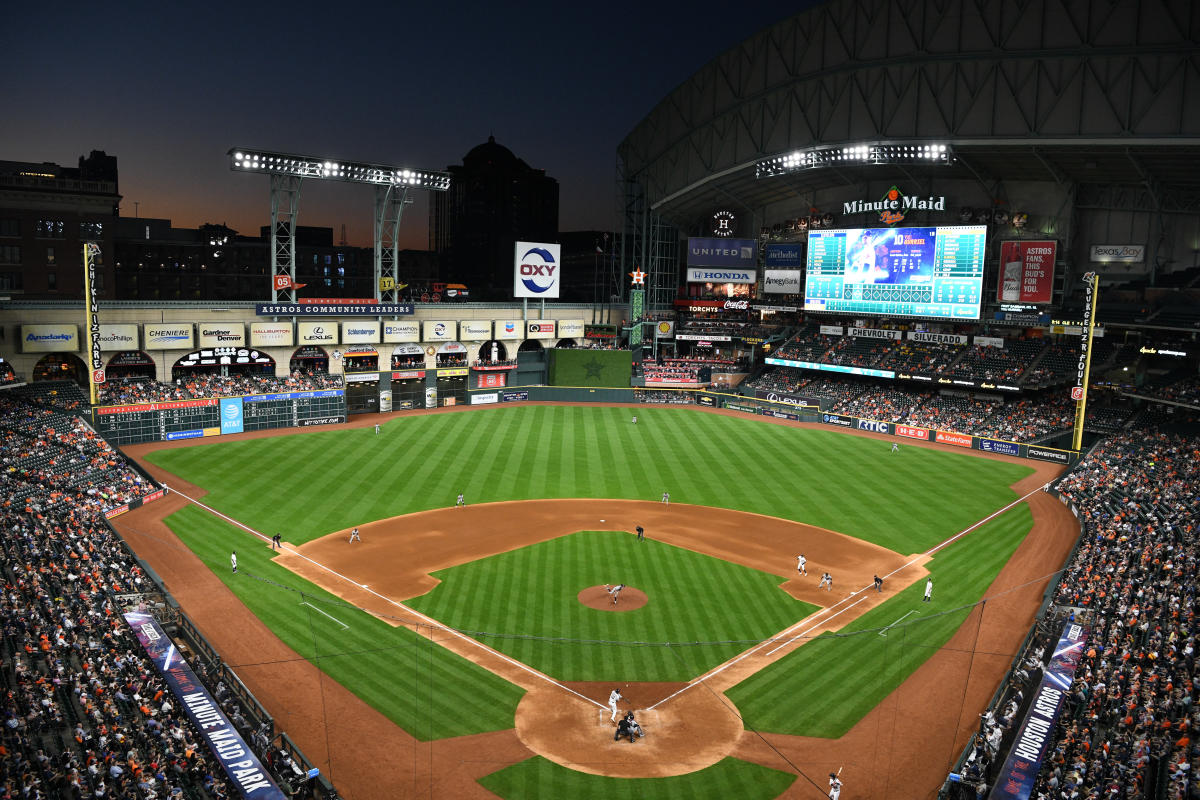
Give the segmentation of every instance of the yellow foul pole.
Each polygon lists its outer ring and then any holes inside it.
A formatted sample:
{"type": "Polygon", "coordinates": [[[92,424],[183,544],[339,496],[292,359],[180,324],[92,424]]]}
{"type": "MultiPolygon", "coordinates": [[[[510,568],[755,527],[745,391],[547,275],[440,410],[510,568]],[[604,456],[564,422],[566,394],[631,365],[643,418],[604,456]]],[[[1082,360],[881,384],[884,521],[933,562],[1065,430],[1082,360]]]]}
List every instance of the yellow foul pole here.
{"type": "Polygon", "coordinates": [[[95,260],[100,254],[99,244],[92,242],[84,242],[83,248],[85,321],[84,327],[86,332],[89,373],[89,394],[91,405],[97,405],[97,386],[105,381],[104,368],[99,339],[98,306],[95,288],[95,260]]]}
{"type": "Polygon", "coordinates": [[[1090,371],[1090,367],[1096,312],[1098,301],[1098,274],[1093,272],[1084,276],[1084,286],[1085,296],[1083,328],[1077,374],[1077,384],[1072,390],[1072,398],[1077,401],[1072,443],[1072,449],[1078,451],[1082,449],[1082,439],[1086,410],[1090,371]]]}

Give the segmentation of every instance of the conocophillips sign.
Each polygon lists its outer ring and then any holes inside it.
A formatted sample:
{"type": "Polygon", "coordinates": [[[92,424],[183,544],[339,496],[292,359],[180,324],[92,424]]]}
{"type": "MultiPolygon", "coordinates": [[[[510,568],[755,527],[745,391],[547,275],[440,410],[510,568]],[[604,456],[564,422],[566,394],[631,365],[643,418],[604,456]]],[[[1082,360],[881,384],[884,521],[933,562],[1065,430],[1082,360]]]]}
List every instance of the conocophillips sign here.
{"type": "Polygon", "coordinates": [[[102,351],[138,350],[138,326],[134,324],[100,324],[98,327],[97,342],[102,351]]]}

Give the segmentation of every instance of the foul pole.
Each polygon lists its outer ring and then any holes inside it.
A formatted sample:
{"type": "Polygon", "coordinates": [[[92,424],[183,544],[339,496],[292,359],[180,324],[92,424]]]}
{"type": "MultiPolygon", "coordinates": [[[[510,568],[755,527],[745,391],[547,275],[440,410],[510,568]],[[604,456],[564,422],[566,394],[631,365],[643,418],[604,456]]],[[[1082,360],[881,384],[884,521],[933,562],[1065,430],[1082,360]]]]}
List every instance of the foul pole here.
{"type": "Polygon", "coordinates": [[[1086,410],[1092,348],[1096,311],[1098,303],[1098,273],[1091,272],[1084,275],[1084,311],[1083,328],[1081,334],[1081,349],[1078,361],[1077,376],[1077,384],[1072,390],[1072,398],[1077,401],[1072,443],[1072,449],[1079,452],[1082,448],[1082,439],[1086,410]]]}
{"type": "Polygon", "coordinates": [[[83,247],[85,322],[84,326],[87,338],[86,346],[89,357],[89,374],[88,381],[91,406],[97,405],[97,386],[105,382],[103,357],[100,350],[98,312],[98,305],[95,278],[95,260],[100,254],[100,245],[94,242],[84,242],[83,247]]]}

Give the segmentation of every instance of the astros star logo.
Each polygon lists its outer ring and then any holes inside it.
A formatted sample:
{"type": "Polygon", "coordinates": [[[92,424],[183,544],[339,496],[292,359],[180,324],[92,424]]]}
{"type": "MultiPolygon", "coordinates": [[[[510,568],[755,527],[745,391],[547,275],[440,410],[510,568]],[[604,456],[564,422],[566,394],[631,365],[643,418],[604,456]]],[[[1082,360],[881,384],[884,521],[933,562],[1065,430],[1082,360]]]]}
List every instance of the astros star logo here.
{"type": "Polygon", "coordinates": [[[600,379],[604,366],[604,364],[598,360],[594,355],[591,360],[583,364],[583,366],[588,378],[600,379]]]}
{"type": "Polygon", "coordinates": [[[632,285],[644,285],[645,281],[646,273],[639,268],[629,274],[632,279],[632,285]]]}

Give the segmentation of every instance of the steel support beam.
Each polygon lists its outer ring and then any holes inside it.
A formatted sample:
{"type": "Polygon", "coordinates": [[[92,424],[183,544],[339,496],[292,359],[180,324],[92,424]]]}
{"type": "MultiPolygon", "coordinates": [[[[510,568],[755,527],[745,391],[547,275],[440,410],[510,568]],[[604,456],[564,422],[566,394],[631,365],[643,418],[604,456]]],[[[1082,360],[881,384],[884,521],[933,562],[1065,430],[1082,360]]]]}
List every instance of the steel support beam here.
{"type": "Polygon", "coordinates": [[[373,253],[375,298],[378,302],[389,303],[397,302],[399,291],[398,261],[399,247],[399,229],[404,207],[409,202],[407,186],[380,185],[376,187],[375,200],[373,253]]]}
{"type": "Polygon", "coordinates": [[[294,175],[270,174],[270,240],[272,301],[296,302],[296,291],[294,287],[296,277],[295,234],[302,178],[294,175]],[[276,278],[279,274],[290,277],[292,285],[282,291],[276,287],[276,278]]]}

